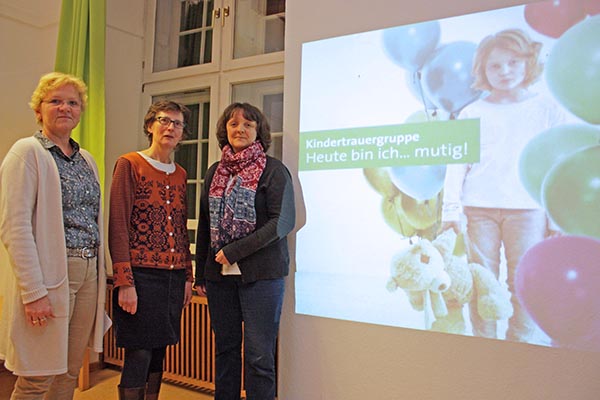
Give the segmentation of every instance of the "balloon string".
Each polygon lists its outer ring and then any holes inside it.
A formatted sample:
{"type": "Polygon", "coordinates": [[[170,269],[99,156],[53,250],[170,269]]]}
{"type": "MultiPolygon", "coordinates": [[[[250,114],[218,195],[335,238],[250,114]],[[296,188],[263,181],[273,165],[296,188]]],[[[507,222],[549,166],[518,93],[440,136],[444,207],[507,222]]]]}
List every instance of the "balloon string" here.
{"type": "Polygon", "coordinates": [[[419,92],[424,109],[425,114],[426,116],[427,122],[430,122],[430,117],[428,111],[426,102],[423,91],[421,79],[421,71],[419,70],[414,72],[413,79],[414,80],[416,79],[419,92]]]}

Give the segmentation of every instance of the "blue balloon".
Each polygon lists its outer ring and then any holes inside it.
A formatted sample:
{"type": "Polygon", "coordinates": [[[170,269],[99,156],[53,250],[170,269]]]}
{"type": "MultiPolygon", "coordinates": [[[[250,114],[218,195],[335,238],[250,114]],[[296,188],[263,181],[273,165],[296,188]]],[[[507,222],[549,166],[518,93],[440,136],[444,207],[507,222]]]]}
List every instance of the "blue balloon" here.
{"type": "Polygon", "coordinates": [[[428,200],[434,198],[443,188],[446,169],[446,165],[428,165],[424,166],[390,167],[389,172],[391,180],[398,189],[409,196],[420,201],[428,200]]]}
{"type": "Polygon", "coordinates": [[[464,41],[457,41],[445,45],[439,48],[427,63],[422,68],[422,82],[427,98],[439,108],[455,114],[467,105],[479,98],[482,92],[471,87],[474,81],[472,71],[473,60],[477,46],[473,43],[464,41]]]}
{"type": "Polygon", "coordinates": [[[424,92],[421,74],[419,71],[414,71],[416,72],[406,74],[406,83],[409,90],[414,97],[423,105],[423,109],[432,110],[438,109],[438,107],[427,98],[424,92]]]}
{"type": "Polygon", "coordinates": [[[383,32],[383,43],[384,49],[389,58],[397,64],[410,71],[417,71],[424,65],[439,43],[441,33],[440,26],[438,21],[430,21],[421,23],[385,29],[383,32]]]}

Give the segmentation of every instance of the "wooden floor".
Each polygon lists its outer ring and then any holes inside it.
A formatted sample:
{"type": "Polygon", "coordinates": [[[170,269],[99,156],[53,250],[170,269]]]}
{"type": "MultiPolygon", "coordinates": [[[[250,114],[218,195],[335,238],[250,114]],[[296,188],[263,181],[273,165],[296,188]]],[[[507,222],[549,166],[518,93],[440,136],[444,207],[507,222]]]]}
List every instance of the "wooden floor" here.
{"type": "MultiPolygon", "coordinates": [[[[118,399],[117,388],[120,372],[114,369],[106,368],[90,372],[90,389],[82,392],[78,390],[75,391],[74,400],[105,400],[118,399]]],[[[166,383],[161,386],[160,400],[212,400],[215,398],[209,393],[166,383]]],[[[15,378],[11,373],[0,368],[0,400],[9,400],[15,378]]]]}

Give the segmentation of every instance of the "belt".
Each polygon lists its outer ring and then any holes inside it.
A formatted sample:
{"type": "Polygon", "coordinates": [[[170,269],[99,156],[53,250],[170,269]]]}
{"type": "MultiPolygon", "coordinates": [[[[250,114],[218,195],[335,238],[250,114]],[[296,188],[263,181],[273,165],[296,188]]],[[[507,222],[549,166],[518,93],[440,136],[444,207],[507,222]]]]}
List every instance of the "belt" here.
{"type": "Polygon", "coordinates": [[[96,257],[98,253],[98,248],[96,247],[83,247],[79,248],[67,248],[67,256],[70,257],[79,257],[85,259],[96,257]]]}

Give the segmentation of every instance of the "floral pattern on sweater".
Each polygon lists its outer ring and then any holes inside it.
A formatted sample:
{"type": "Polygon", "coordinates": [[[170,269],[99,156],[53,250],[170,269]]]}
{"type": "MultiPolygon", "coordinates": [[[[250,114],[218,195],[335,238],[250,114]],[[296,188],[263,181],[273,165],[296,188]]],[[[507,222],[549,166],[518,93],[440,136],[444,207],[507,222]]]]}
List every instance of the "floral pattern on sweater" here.
{"type": "Polygon", "coordinates": [[[115,286],[134,286],[132,267],[139,267],[169,269],[186,269],[187,281],[193,281],[187,227],[186,172],[178,165],[174,173],[167,173],[156,169],[137,153],[128,153],[118,159],[113,174],[111,190],[109,228],[109,243],[111,256],[113,263],[113,281],[115,286]]]}

